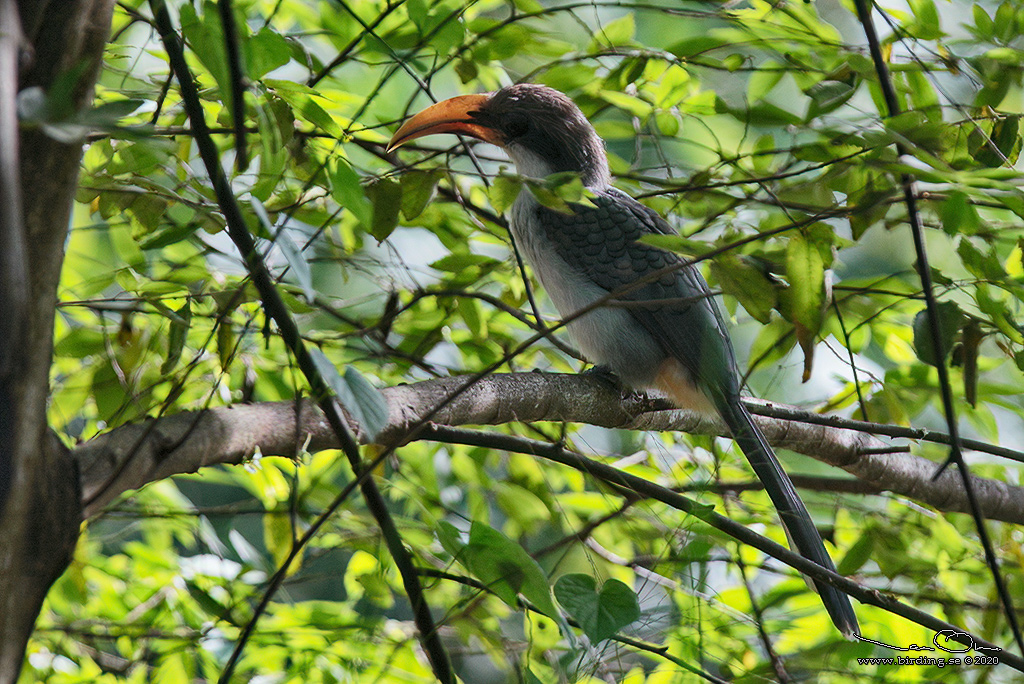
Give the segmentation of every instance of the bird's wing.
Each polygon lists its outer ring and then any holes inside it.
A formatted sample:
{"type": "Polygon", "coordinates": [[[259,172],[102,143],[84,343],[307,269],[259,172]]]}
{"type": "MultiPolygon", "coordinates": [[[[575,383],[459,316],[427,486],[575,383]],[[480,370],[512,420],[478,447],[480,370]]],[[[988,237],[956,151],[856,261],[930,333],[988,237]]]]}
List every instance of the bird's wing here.
{"type": "Polygon", "coordinates": [[[615,305],[626,309],[669,355],[682,362],[697,386],[716,399],[738,393],[736,365],[728,334],[711,292],[698,270],[677,254],[638,242],[643,235],[674,232],[659,215],[626,195],[615,190],[595,194],[592,207],[574,205],[575,213],[570,215],[540,208],[545,214],[541,222],[553,247],[567,264],[605,290],[615,293],[646,278],[651,279],[615,298],[615,305]]]}

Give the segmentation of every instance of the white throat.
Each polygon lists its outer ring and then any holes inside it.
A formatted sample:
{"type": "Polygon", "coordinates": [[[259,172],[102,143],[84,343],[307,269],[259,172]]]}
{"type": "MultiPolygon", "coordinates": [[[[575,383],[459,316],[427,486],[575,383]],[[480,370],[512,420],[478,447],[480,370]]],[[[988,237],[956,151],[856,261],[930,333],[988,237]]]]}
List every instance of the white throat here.
{"type": "Polygon", "coordinates": [[[521,175],[531,178],[542,179],[554,173],[554,169],[541,157],[530,150],[520,145],[510,144],[506,150],[516,167],[517,172],[521,175]]]}
{"type": "MultiPolygon", "coordinates": [[[[530,178],[543,179],[556,171],[545,159],[523,146],[512,143],[505,148],[506,152],[513,162],[519,175],[530,178]]],[[[610,180],[606,162],[602,159],[601,171],[598,178],[587,185],[593,190],[604,190],[609,186],[610,180]]]]}

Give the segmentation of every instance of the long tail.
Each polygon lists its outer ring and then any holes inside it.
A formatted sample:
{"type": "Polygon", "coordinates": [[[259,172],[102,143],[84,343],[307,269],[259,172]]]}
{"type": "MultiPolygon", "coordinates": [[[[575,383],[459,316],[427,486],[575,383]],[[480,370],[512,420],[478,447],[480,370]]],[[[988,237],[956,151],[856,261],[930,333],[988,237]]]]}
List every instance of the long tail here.
{"type": "MultiPolygon", "coordinates": [[[[781,466],[769,444],[738,397],[731,399],[723,398],[717,407],[723,418],[773,502],[788,533],[795,550],[806,558],[835,573],[835,567],[805,506],[799,497],[792,482],[781,466]]],[[[858,622],[849,598],[845,593],[823,582],[812,580],[834,624],[847,637],[860,633],[858,622]]]]}

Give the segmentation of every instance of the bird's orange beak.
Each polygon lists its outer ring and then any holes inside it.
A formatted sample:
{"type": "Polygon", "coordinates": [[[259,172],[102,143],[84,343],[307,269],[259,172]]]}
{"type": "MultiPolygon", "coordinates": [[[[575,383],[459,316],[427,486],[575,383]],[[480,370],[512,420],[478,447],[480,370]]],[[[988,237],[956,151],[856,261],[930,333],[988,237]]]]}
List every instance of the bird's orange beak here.
{"type": "Polygon", "coordinates": [[[387,147],[388,152],[412,140],[429,135],[443,133],[465,134],[493,144],[502,144],[499,132],[492,128],[479,124],[471,115],[481,109],[490,99],[490,94],[473,94],[454,97],[432,105],[408,119],[393,136],[387,147]]]}

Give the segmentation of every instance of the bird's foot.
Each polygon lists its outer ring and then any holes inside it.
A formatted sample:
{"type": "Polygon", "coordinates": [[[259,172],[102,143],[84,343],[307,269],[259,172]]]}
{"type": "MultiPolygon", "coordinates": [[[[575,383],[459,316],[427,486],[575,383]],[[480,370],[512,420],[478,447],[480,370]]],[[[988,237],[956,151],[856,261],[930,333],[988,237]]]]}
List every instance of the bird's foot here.
{"type": "Polygon", "coordinates": [[[608,385],[615,390],[624,394],[630,392],[629,388],[625,387],[620,378],[606,365],[596,365],[580,373],[581,375],[595,379],[608,385]]]}
{"type": "Polygon", "coordinates": [[[672,406],[661,406],[664,400],[648,395],[645,391],[640,391],[624,384],[620,377],[612,371],[610,367],[605,365],[598,365],[583,371],[580,375],[597,380],[619,395],[621,405],[628,416],[633,418],[653,410],[662,410],[672,406]]]}

